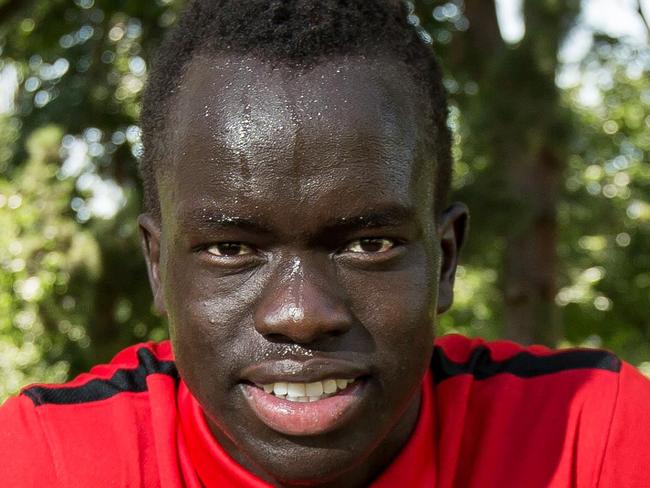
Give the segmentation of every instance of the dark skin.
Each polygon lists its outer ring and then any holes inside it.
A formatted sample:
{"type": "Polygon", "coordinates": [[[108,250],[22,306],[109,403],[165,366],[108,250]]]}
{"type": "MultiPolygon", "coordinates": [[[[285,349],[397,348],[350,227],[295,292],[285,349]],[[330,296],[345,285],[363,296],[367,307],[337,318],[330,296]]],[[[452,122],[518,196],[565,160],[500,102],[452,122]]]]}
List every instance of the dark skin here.
{"type": "Polygon", "coordinates": [[[439,213],[433,206],[433,173],[420,131],[429,130],[419,104],[418,88],[400,63],[389,59],[342,58],[324,62],[309,70],[273,66],[255,59],[223,56],[196,58],[187,71],[170,120],[169,157],[158,179],[161,207],[161,220],[144,213],[139,221],[156,308],[168,318],[172,343],[181,376],[203,408],[213,435],[238,463],[278,487],[300,484],[345,487],[365,486],[385,468],[407,442],[417,420],[420,398],[419,387],[431,357],[436,315],[450,308],[455,270],[468,210],[458,203],[439,213]],[[244,399],[245,368],[260,362],[292,358],[298,362],[313,358],[346,360],[363,372],[361,400],[344,425],[317,435],[299,436],[280,433],[259,420],[244,399]]]}

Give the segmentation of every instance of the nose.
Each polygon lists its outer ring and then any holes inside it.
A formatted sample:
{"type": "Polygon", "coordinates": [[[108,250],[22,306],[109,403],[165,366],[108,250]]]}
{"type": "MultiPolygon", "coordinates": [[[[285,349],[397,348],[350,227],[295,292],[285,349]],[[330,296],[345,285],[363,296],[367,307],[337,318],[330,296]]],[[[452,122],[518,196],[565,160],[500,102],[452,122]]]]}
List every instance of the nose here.
{"type": "Polygon", "coordinates": [[[326,272],[320,271],[312,266],[308,272],[300,258],[294,258],[278,279],[267,285],[265,295],[255,313],[255,327],[259,333],[271,340],[291,342],[304,344],[317,342],[330,337],[341,335],[351,328],[353,321],[352,315],[333,277],[328,277],[326,272]]]}

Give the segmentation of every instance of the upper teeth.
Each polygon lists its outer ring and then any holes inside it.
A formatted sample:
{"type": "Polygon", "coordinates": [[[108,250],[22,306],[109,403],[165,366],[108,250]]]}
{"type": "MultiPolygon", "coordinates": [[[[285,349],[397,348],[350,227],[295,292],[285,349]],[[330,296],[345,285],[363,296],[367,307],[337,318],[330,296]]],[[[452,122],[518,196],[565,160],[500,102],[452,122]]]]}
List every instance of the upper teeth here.
{"type": "Polygon", "coordinates": [[[261,385],[266,393],[271,393],[278,397],[291,401],[302,402],[316,401],[334,394],[339,390],[342,390],[355,381],[352,379],[326,379],[327,380],[306,383],[279,382],[261,385]]]}

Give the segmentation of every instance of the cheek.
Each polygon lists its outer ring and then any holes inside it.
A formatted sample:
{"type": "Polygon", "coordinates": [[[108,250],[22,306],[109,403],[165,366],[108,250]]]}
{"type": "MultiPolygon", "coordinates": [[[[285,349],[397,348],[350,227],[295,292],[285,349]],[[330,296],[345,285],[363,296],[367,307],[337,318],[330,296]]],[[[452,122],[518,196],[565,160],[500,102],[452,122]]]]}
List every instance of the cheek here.
{"type": "Polygon", "coordinates": [[[427,264],[424,251],[399,271],[374,273],[354,274],[346,284],[354,312],[372,342],[372,363],[374,368],[371,386],[375,403],[372,413],[376,425],[394,425],[411,403],[430,362],[434,333],[434,322],[431,310],[435,305],[435,268],[427,264]]]}
{"type": "Polygon", "coordinates": [[[170,259],[167,264],[167,273],[165,283],[165,296],[170,333],[178,365],[186,379],[197,377],[201,374],[213,376],[215,369],[221,372],[221,378],[231,381],[233,365],[240,364],[241,360],[249,355],[256,343],[253,335],[252,316],[259,284],[255,277],[229,276],[215,276],[214,270],[198,264],[196,259],[183,259],[181,254],[180,258],[170,259]],[[205,371],[209,367],[211,371],[205,371]]]}
{"type": "Polygon", "coordinates": [[[204,407],[207,415],[218,424],[223,432],[231,432],[231,424],[240,422],[240,411],[245,407],[237,394],[240,369],[249,362],[251,357],[258,355],[256,349],[259,345],[252,326],[251,311],[253,307],[250,293],[241,292],[247,288],[239,286],[239,292],[233,291],[233,283],[228,279],[217,279],[207,273],[186,266],[178,271],[179,279],[174,282],[175,289],[168,292],[172,299],[168,316],[172,343],[179,373],[193,394],[204,407]]]}
{"type": "Polygon", "coordinates": [[[201,332],[224,329],[224,326],[245,319],[256,297],[256,280],[250,275],[245,276],[239,275],[226,276],[220,275],[208,264],[202,262],[193,254],[179,251],[166,262],[165,296],[170,322],[183,326],[191,324],[205,330],[201,332]]]}
{"type": "Polygon", "coordinates": [[[390,272],[351,274],[345,284],[356,316],[368,331],[374,342],[376,354],[382,356],[382,362],[390,361],[395,368],[402,369],[411,361],[420,362],[430,349],[433,341],[435,300],[437,292],[435,277],[435,267],[426,256],[424,249],[415,251],[407,263],[398,270],[390,272]]]}

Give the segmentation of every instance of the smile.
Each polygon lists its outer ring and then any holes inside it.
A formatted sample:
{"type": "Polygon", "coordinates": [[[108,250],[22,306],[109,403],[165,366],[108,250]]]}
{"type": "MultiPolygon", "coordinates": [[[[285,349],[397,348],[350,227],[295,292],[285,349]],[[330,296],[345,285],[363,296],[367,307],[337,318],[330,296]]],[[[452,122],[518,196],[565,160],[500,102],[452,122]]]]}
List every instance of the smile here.
{"type": "Polygon", "coordinates": [[[306,361],[286,360],[262,362],[245,369],[242,376],[244,380],[241,384],[246,401],[257,418],[268,427],[276,431],[287,435],[304,436],[324,434],[341,427],[357,415],[363,402],[368,381],[368,372],[358,365],[350,362],[321,358],[314,358],[306,361]]]}
{"type": "MultiPolygon", "coordinates": [[[[323,434],[339,428],[351,420],[361,403],[365,380],[356,380],[342,390],[337,389],[335,393],[307,396],[277,395],[273,392],[268,394],[263,388],[248,384],[244,385],[245,398],[258,419],[275,431],[288,435],[301,436],[307,436],[323,434]]],[[[306,392],[306,383],[286,383],[288,393],[290,385],[297,385],[296,393],[306,392]]],[[[280,391],[283,391],[281,381],[273,385],[280,383],[280,391]]]]}

